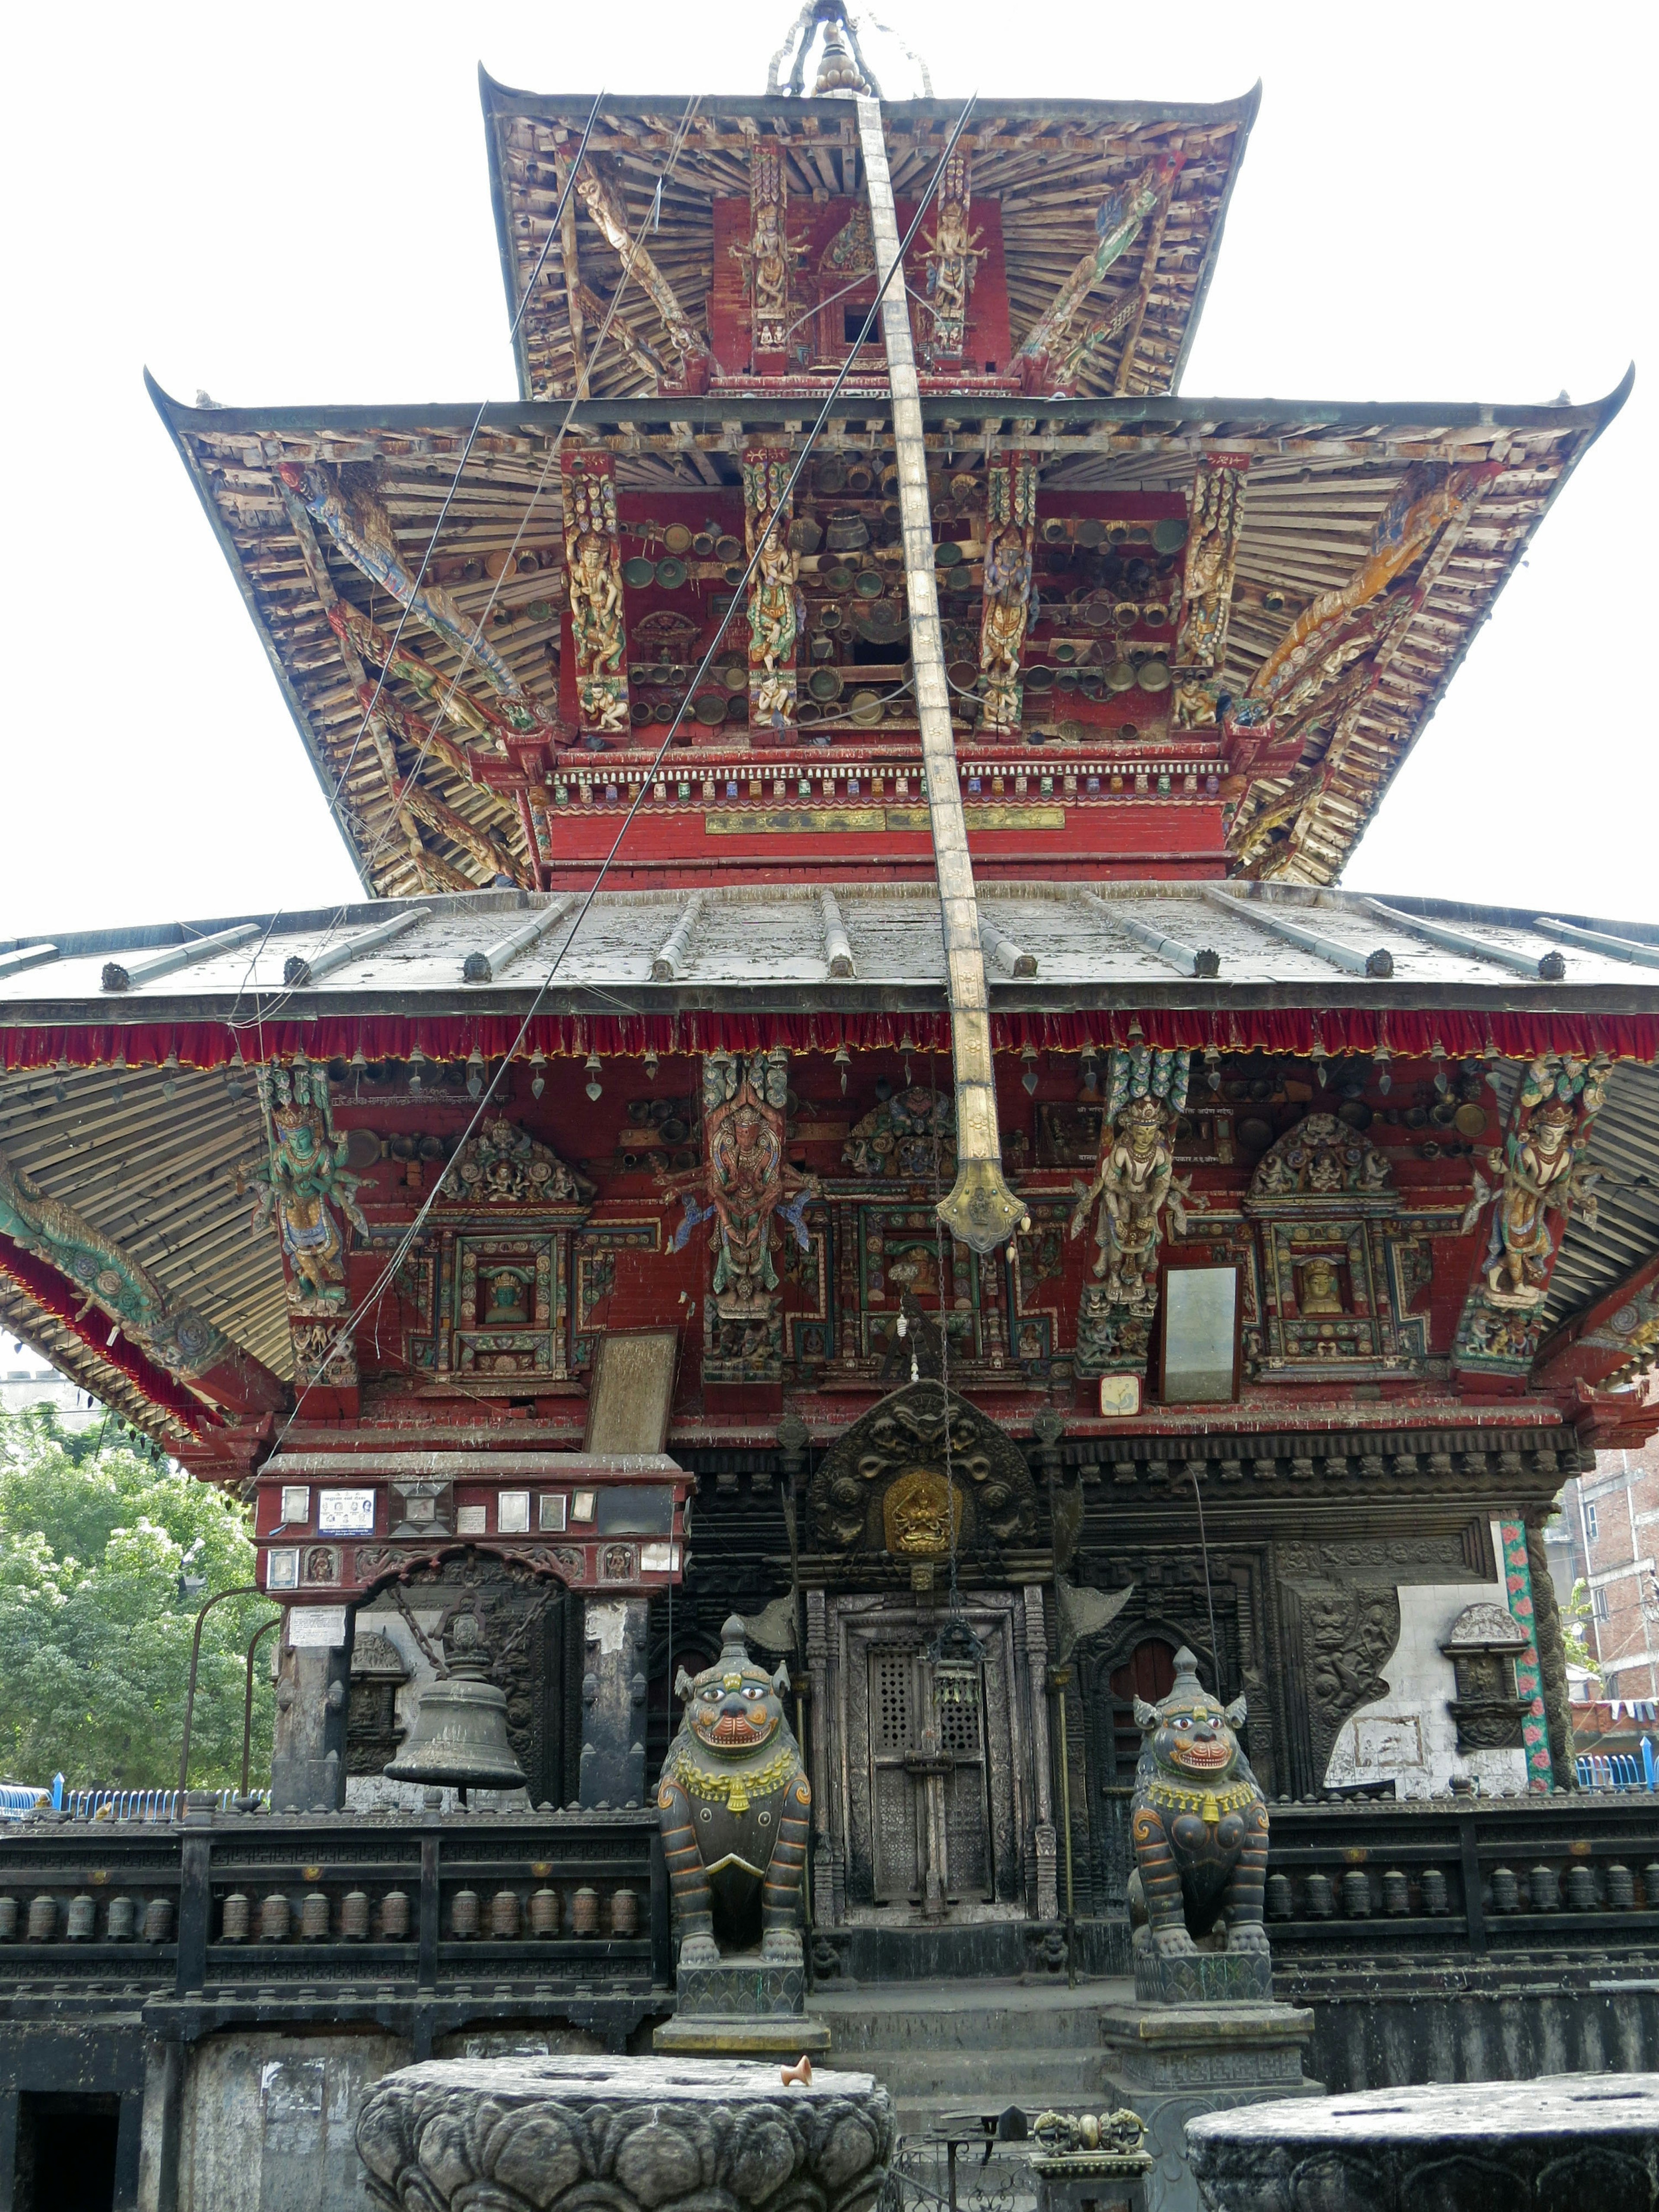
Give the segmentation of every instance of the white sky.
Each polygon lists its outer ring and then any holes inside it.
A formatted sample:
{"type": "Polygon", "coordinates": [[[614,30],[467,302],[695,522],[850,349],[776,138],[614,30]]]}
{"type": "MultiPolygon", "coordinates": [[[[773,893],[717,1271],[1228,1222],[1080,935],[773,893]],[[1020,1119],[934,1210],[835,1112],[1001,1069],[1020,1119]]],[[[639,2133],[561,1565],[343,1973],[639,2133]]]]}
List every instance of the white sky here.
{"type": "MultiPolygon", "coordinates": [[[[474,67],[532,90],[756,93],[798,0],[631,0],[610,6],[296,0],[208,9],[159,0],[144,8],[33,8],[13,19],[0,139],[9,339],[0,368],[14,441],[3,549],[13,646],[5,722],[0,933],[312,905],[352,895],[356,881],[226,566],[140,380],[143,365],[185,399],[204,386],[223,404],[455,402],[514,396],[474,67]]],[[[1650,854],[1659,819],[1654,696],[1655,312],[1649,144],[1653,103],[1651,18],[1632,5],[1316,4],[993,9],[975,0],[883,0],[882,11],[930,61],[937,93],[1215,100],[1266,87],[1184,390],[1192,394],[1539,402],[1602,395],[1638,360],[1637,392],[1567,489],[1348,869],[1352,885],[1644,919],[1659,915],[1650,854]]],[[[915,89],[902,64],[884,77],[892,97],[915,89]]]]}

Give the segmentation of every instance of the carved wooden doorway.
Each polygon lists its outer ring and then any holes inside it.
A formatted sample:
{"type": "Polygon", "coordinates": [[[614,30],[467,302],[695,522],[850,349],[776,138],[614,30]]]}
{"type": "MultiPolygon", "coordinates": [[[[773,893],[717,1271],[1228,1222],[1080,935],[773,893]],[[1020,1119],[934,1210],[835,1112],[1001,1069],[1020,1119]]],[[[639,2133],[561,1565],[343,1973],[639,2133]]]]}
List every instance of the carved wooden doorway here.
{"type": "Polygon", "coordinates": [[[1012,1611],[999,1593],[969,1607],[969,1621],[984,1645],[976,1700],[937,1707],[927,1649],[939,1622],[908,1597],[859,1597],[832,1600],[837,1624],[835,1704],[845,1798],[832,1812],[831,1825],[844,1857],[848,1905],[921,1911],[931,1908],[972,1912],[1019,1898],[1023,1886],[1019,1850],[1024,1795],[1020,1771],[1024,1754],[1015,1674],[1012,1611]]]}
{"type": "Polygon", "coordinates": [[[991,1832],[985,1669],[980,1667],[977,1699],[935,1711],[933,1669],[924,1648],[913,1644],[871,1645],[867,1654],[873,1899],[877,1905],[920,1904],[923,1898],[930,1859],[939,1858],[943,1891],[948,1904],[994,1898],[994,1847],[991,1832]],[[930,1809],[935,1822],[943,1815],[943,1837],[930,1836],[930,1809]],[[935,1807],[929,1808],[930,1784],[937,1784],[935,1807]]]}

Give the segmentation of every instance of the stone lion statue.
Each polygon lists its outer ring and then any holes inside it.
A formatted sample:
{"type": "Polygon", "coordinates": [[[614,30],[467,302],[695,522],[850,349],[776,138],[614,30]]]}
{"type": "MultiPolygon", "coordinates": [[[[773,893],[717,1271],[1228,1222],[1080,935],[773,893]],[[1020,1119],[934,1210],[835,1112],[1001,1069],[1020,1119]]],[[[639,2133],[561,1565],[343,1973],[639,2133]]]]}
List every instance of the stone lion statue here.
{"type": "Polygon", "coordinates": [[[750,1950],[758,1937],[765,1962],[798,1966],[804,1962],[799,1923],[811,1794],[781,1695],[787,1687],[787,1668],[769,1674],[749,1661],[742,1617],[732,1615],[724,1623],[720,1657],[692,1680],[682,1668],[674,1687],[685,1702],[682,1723],[665,1758],[658,1790],[659,1814],[684,1966],[715,1966],[725,1951],[750,1950]]]}
{"type": "Polygon", "coordinates": [[[1194,1655],[1184,1648],[1176,1654],[1176,1679],[1170,1693],[1155,1706],[1136,1698],[1133,1716],[1144,1735],[1131,1803],[1131,1827],[1136,1864],[1128,1887],[1134,1946],[1169,1958],[1195,1952],[1195,1941],[1224,1921],[1227,1950],[1267,1955],[1269,1947],[1263,1923],[1263,1888],[1268,1854],[1268,1810],[1235,1733],[1245,1719],[1243,1698],[1224,1707],[1206,1694],[1198,1679],[1194,1655]]]}

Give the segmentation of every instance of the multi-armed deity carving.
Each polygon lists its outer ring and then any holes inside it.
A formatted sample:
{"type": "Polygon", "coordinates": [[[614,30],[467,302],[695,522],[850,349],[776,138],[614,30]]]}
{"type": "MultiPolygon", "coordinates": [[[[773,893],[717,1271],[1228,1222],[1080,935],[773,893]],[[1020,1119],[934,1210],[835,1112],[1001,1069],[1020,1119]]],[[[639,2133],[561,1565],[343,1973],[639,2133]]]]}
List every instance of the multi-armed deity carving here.
{"type": "Polygon", "coordinates": [[[1182,675],[1176,701],[1178,718],[1188,727],[1213,720],[1218,677],[1224,653],[1243,510],[1248,456],[1211,453],[1200,459],[1190,496],[1182,614],[1175,658],[1182,675]]]}
{"type": "Polygon", "coordinates": [[[257,1184],[253,1224],[259,1230],[275,1215],[289,1271],[288,1291],[290,1305],[302,1311],[335,1311],[346,1304],[344,1243],[339,1218],[341,1213],[365,1237],[370,1233],[355,1196],[360,1178],[345,1170],[346,1139],[334,1135],[326,1069],[311,1062],[270,1066],[260,1071],[259,1091],[266,1135],[266,1155],[248,1171],[257,1184]]]}
{"type": "Polygon", "coordinates": [[[1097,1201],[1094,1231],[1098,1250],[1079,1308],[1077,1369],[1085,1376],[1115,1371],[1138,1371],[1145,1366],[1156,1304],[1164,1212],[1184,1231],[1188,1210],[1203,1205],[1174,1171],[1173,1124],[1186,1104],[1189,1055],[1186,1050],[1164,1051],[1140,1046],[1113,1051],[1099,1155],[1091,1182],[1077,1186],[1070,1234],[1079,1236],[1097,1201]]]}
{"type": "Polygon", "coordinates": [[[784,1219],[803,1249],[809,1243],[803,1210],[819,1188],[814,1179],[796,1171],[787,1159],[787,1053],[777,1049],[746,1055],[709,1054],[703,1066],[703,1159],[692,1176],[665,1179],[666,1188],[679,1193],[685,1210],[672,1249],[683,1249],[696,1225],[712,1220],[710,1243],[716,1256],[709,1294],[705,1303],[704,1379],[777,1380],[781,1375],[782,1329],[778,1276],[773,1257],[778,1218],[784,1219]]]}
{"type": "Polygon", "coordinates": [[[984,693],[983,726],[988,731],[1014,732],[1019,728],[1022,709],[1021,657],[1032,611],[1034,535],[1036,514],[1037,468],[1030,456],[1014,454],[990,467],[979,665],[984,693]]]}
{"type": "Polygon", "coordinates": [[[1608,1060],[1547,1054],[1534,1060],[1522,1077],[1504,1147],[1486,1156],[1498,1179],[1493,1191],[1479,1176],[1465,1225],[1472,1226],[1490,1200],[1492,1207],[1488,1242],[1477,1284],[1466,1303],[1456,1340],[1458,1364],[1523,1368],[1534,1352],[1556,1251],[1569,1217],[1595,1224],[1597,1174],[1583,1158],[1611,1073],[1608,1060]]]}
{"type": "Polygon", "coordinates": [[[750,588],[750,720],[752,729],[769,728],[779,735],[793,727],[797,699],[797,647],[803,611],[797,587],[798,562],[788,541],[789,503],[784,497],[792,465],[787,449],[757,448],[744,453],[742,469],[748,553],[752,560],[760,548],[750,588]]]}
{"type": "Polygon", "coordinates": [[[85,1292],[86,1299],[117,1325],[109,1340],[123,1334],[167,1370],[185,1378],[197,1377],[235,1352],[227,1338],[189,1305],[173,1304],[155,1279],[122,1248],[75,1208],[46,1193],[25,1169],[14,1166],[0,1153],[0,1231],[22,1250],[40,1256],[85,1292]]]}
{"type": "Polygon", "coordinates": [[[750,155],[750,228],[748,244],[732,246],[730,251],[741,265],[750,309],[754,365],[757,374],[769,367],[781,367],[790,331],[791,281],[793,264],[808,251],[805,246],[790,243],[787,233],[787,169],[780,147],[758,143],[750,155]]]}
{"type": "Polygon", "coordinates": [[[927,251],[928,304],[932,311],[931,356],[936,367],[956,366],[963,352],[968,304],[982,252],[977,245],[981,231],[970,231],[971,156],[968,148],[959,145],[945,165],[939,180],[934,230],[923,237],[927,251]]]}
{"type": "Polygon", "coordinates": [[[561,456],[567,572],[580,726],[584,736],[621,733],[629,726],[628,686],[622,569],[613,460],[608,453],[565,451],[561,456]]]}

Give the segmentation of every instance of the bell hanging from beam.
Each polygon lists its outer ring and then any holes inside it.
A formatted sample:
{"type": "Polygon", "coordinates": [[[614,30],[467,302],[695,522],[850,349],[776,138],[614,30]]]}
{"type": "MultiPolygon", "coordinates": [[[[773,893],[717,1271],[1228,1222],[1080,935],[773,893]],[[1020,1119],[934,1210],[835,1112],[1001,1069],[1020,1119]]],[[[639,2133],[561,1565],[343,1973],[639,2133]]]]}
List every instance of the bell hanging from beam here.
{"type": "Polygon", "coordinates": [[[398,1757],[383,1770],[387,1778],[431,1785],[449,1784],[466,1789],[511,1790],[525,1786],[526,1779],[512,1753],[507,1730],[507,1700],[503,1692],[486,1679],[486,1658],[475,1616],[465,1612],[455,1620],[448,1639],[448,1674],[422,1686],[413,1727],[398,1757]]]}

